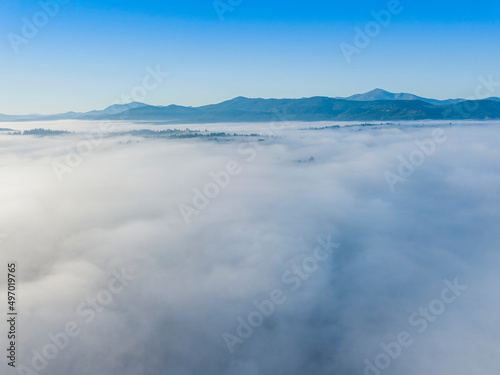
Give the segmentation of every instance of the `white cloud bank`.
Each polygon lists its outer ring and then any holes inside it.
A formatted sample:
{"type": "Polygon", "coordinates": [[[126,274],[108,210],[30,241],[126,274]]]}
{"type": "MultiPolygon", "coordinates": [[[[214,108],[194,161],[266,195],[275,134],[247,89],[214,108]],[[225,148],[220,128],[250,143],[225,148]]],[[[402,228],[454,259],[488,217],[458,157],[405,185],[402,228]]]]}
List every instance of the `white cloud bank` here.
{"type": "MultiPolygon", "coordinates": [[[[429,138],[434,127],[409,128],[389,127],[282,132],[275,143],[263,142],[253,161],[239,151],[241,139],[228,142],[144,139],[125,136],[108,138],[59,183],[50,164],[64,160],[66,146],[78,143],[79,135],[43,137],[0,135],[0,189],[0,231],[9,235],[2,240],[0,268],[17,261],[19,322],[18,364],[38,374],[169,375],[389,374],[496,374],[499,367],[500,331],[497,324],[500,301],[498,294],[500,153],[497,142],[500,129],[494,124],[445,129],[447,139],[392,192],[383,173],[398,170],[400,155],[406,157],[416,148],[415,141],[429,138]],[[187,225],[177,207],[192,202],[194,188],[201,189],[211,180],[210,173],[223,170],[231,159],[239,162],[243,171],[187,225]],[[264,301],[277,288],[287,297],[231,354],[223,338],[224,332],[237,336],[239,317],[245,320],[256,308],[254,301],[264,301]],[[318,236],[341,244],[293,292],[282,276],[315,252],[318,236]],[[404,331],[412,342],[391,358],[387,368],[367,367],[367,361],[384,365],[382,344],[390,345],[404,331]],[[446,280],[456,280],[467,287],[459,296],[445,292],[446,303],[440,303],[446,280]],[[53,359],[41,359],[36,353],[51,355],[52,336],[61,345],[53,359]],[[420,307],[430,309],[430,319],[422,317],[420,307]],[[59,333],[72,332],[67,343],[59,333]]],[[[6,304],[6,280],[2,277],[0,303],[6,304]]],[[[6,345],[7,323],[3,323],[0,336],[6,345]]],[[[7,367],[8,374],[20,373],[7,367]]]]}

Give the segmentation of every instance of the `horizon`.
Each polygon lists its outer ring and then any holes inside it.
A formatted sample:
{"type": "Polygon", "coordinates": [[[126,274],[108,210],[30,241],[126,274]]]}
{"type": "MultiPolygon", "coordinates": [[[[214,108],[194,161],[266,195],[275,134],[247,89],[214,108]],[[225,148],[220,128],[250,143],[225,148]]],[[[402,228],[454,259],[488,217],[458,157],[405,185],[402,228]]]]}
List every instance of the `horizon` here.
{"type": "Polygon", "coordinates": [[[3,91],[0,100],[0,113],[15,114],[81,112],[107,107],[142,83],[149,71],[157,69],[162,79],[154,89],[147,91],[143,101],[155,106],[170,103],[185,106],[198,106],[216,103],[236,97],[293,98],[318,96],[343,97],[368,91],[373,87],[382,87],[391,92],[409,92],[419,96],[440,99],[473,97],[478,77],[493,75],[496,83],[500,74],[497,62],[500,57],[495,36],[500,29],[496,19],[500,5],[492,1],[482,1],[480,6],[447,1],[437,4],[427,1],[366,1],[354,4],[309,4],[297,1],[267,3],[259,0],[226,2],[192,0],[176,5],[153,0],[137,3],[112,0],[103,4],[94,0],[53,0],[41,1],[29,0],[19,4],[0,4],[2,62],[0,66],[5,73],[2,78],[3,91]]]}
{"type": "Polygon", "coordinates": [[[98,108],[92,108],[82,111],[68,110],[63,112],[53,113],[35,113],[35,112],[20,114],[4,113],[0,113],[0,115],[17,116],[36,116],[34,115],[46,116],[70,113],[84,113],[104,110],[115,105],[119,105],[126,106],[132,104],[142,104],[145,106],[161,107],[176,106],[196,108],[211,105],[218,104],[241,98],[253,100],[263,99],[264,100],[290,100],[309,99],[319,97],[342,100],[348,100],[349,97],[356,95],[364,95],[379,90],[387,93],[399,95],[400,94],[408,94],[417,96],[426,99],[445,101],[448,100],[463,100],[467,101],[486,100],[493,98],[498,98],[495,96],[489,96],[482,98],[441,98],[427,97],[410,92],[393,92],[380,88],[376,88],[366,92],[353,94],[345,97],[333,96],[326,96],[318,95],[298,97],[248,97],[239,95],[228,99],[224,99],[221,101],[196,105],[183,105],[178,103],[158,104],[154,104],[143,102],[133,100],[133,101],[121,103],[112,103],[104,107],[98,108]]]}

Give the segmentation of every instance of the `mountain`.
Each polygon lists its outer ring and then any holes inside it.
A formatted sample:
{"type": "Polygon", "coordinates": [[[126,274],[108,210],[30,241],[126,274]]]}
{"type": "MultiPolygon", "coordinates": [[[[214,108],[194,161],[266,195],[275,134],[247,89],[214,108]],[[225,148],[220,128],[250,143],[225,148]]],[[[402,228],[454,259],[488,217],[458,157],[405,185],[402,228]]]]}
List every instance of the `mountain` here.
{"type": "Polygon", "coordinates": [[[34,114],[26,115],[10,115],[0,114],[0,122],[5,122],[14,121],[12,122],[19,121],[36,121],[40,119],[43,115],[34,114]]]}
{"type": "Polygon", "coordinates": [[[486,100],[498,102],[500,102],[500,98],[496,97],[490,97],[483,100],[486,100]]]}
{"type": "Polygon", "coordinates": [[[40,115],[16,116],[0,115],[0,121],[23,121],[73,119],[84,120],[110,120],[149,121],[171,123],[249,122],[298,121],[395,121],[432,119],[433,120],[450,120],[471,119],[475,120],[500,119],[500,97],[473,101],[458,99],[447,102],[421,98],[411,94],[395,94],[378,89],[370,92],[343,99],[326,97],[316,97],[296,99],[270,99],[238,97],[221,103],[196,107],[188,107],[175,105],[163,106],[153,106],[142,103],[119,104],[108,107],[103,110],[82,113],[70,112],[62,114],[44,116],[40,115]]]}
{"type": "Polygon", "coordinates": [[[96,110],[84,113],[83,115],[87,116],[102,115],[110,115],[122,113],[130,109],[133,109],[142,107],[147,106],[146,104],[138,102],[130,102],[132,103],[124,104],[115,104],[108,107],[103,110],[96,110]]]}
{"type": "Polygon", "coordinates": [[[455,104],[466,100],[464,99],[452,99],[444,100],[430,99],[417,96],[412,94],[406,93],[392,93],[382,89],[375,89],[363,94],[358,94],[345,98],[340,98],[342,99],[354,101],[364,101],[393,100],[418,100],[435,105],[444,105],[455,104]]]}
{"type": "MultiPolygon", "coordinates": [[[[167,121],[174,123],[242,122],[273,121],[326,121],[330,120],[347,121],[383,121],[406,120],[443,119],[474,119],[478,120],[491,119],[500,119],[500,102],[488,100],[474,101],[463,101],[458,103],[445,105],[435,105],[419,100],[392,100],[358,101],[320,97],[297,99],[252,99],[240,97],[222,103],[195,108],[174,106],[162,107],[143,107],[130,110],[120,115],[130,120],[144,120],[167,121]]],[[[118,119],[115,116],[107,119],[118,119]]]]}
{"type": "Polygon", "coordinates": [[[61,114],[49,115],[42,116],[43,121],[44,120],[75,119],[86,120],[93,120],[99,118],[103,118],[124,113],[131,109],[135,109],[147,106],[146,104],[138,102],[133,102],[126,104],[115,104],[108,107],[102,110],[95,110],[88,112],[81,113],[75,112],[69,112],[61,114]]]}

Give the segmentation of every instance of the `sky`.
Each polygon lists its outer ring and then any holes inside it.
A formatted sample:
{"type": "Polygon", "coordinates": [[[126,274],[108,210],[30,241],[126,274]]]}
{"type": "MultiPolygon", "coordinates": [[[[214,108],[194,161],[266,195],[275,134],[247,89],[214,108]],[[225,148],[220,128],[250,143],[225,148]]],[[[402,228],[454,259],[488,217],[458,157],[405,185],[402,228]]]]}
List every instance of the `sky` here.
{"type": "Polygon", "coordinates": [[[492,0],[471,2],[402,0],[397,5],[381,0],[350,2],[320,1],[207,0],[161,1],[109,1],[81,0],[9,1],[0,4],[0,114],[55,113],[101,109],[117,102],[128,102],[130,98],[156,105],[178,104],[195,106],[214,103],[240,96],[269,98],[274,97],[347,96],[379,88],[441,99],[473,96],[480,76],[500,79],[500,49],[498,45],[500,4],[492,0]],[[396,10],[388,23],[375,25],[373,13],[387,13],[389,9],[396,10]],[[162,80],[143,86],[150,69],[165,72],[162,80]],[[356,30],[366,31],[367,26],[372,36],[363,44],[355,44],[356,30]],[[348,44],[357,49],[348,60],[340,47],[348,44]]]}

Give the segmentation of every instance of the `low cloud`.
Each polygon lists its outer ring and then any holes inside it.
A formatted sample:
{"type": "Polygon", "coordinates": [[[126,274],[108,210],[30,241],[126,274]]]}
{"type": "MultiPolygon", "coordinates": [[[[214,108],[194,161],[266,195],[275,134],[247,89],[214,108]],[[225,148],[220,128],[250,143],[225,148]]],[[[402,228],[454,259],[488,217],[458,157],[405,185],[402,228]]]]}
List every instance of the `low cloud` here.
{"type": "MultiPolygon", "coordinates": [[[[316,130],[283,130],[274,140],[265,139],[250,162],[238,149],[249,140],[236,137],[223,142],[189,139],[152,139],[124,135],[108,136],[60,183],[51,166],[54,161],[64,161],[67,146],[77,144],[84,136],[72,134],[45,137],[1,135],[0,200],[1,266],[14,259],[18,265],[18,290],[19,329],[18,364],[34,371],[32,359],[52,342],[49,335],[64,332],[67,322],[75,322],[82,331],[36,374],[176,375],[357,374],[443,374],[495,374],[499,366],[500,333],[496,327],[500,301],[496,288],[498,284],[499,170],[498,130],[493,123],[463,125],[459,128],[442,125],[447,138],[392,192],[383,174],[398,169],[400,155],[408,155],[415,150],[415,141],[428,139],[438,124],[423,126],[379,126],[316,130]],[[286,301],[230,354],[222,337],[225,332],[234,333],[240,316],[245,318],[255,309],[254,300],[263,301],[277,288],[286,292],[286,301]],[[243,170],[187,225],[177,207],[192,200],[194,187],[200,189],[211,181],[210,173],[224,170],[231,159],[239,162],[243,170]],[[283,283],[282,274],[311,255],[317,245],[317,238],[329,236],[341,246],[292,294],[283,283]],[[457,280],[468,288],[420,334],[409,322],[410,315],[439,298],[446,281],[457,280]],[[78,311],[78,306],[108,289],[110,280],[124,269],[135,277],[101,309],[90,323],[78,311]],[[366,360],[373,362],[383,350],[381,346],[395,341],[402,330],[410,333],[413,341],[386,369],[366,370],[366,360]]],[[[246,124],[242,126],[265,134],[265,124],[246,124]]],[[[6,280],[1,281],[1,301],[6,301],[6,280]]],[[[0,333],[3,338],[8,325],[2,324],[0,333]]]]}

